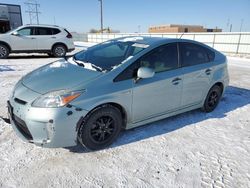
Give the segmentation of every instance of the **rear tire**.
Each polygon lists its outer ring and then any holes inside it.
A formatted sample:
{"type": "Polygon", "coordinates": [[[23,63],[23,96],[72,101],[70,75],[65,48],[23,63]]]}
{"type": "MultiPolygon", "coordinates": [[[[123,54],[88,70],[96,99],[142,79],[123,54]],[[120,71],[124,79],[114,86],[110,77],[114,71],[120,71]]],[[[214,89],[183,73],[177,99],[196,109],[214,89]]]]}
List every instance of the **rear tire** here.
{"type": "Polygon", "coordinates": [[[52,53],[54,57],[64,57],[66,54],[66,47],[64,45],[60,44],[56,45],[55,45],[52,50],[52,53]]]}
{"type": "Polygon", "coordinates": [[[222,89],[217,85],[214,86],[210,89],[208,93],[202,109],[205,112],[212,112],[217,106],[220,100],[222,93],[222,89]]]}
{"type": "Polygon", "coordinates": [[[2,44],[0,44],[0,59],[6,59],[9,55],[9,49],[6,45],[2,44]]]}
{"type": "Polygon", "coordinates": [[[118,136],[121,131],[122,127],[122,117],[120,111],[116,108],[110,105],[107,105],[96,110],[87,118],[83,125],[82,124],[78,133],[78,139],[81,144],[87,148],[91,150],[97,150],[102,149],[112,144],[114,141],[118,136]]]}

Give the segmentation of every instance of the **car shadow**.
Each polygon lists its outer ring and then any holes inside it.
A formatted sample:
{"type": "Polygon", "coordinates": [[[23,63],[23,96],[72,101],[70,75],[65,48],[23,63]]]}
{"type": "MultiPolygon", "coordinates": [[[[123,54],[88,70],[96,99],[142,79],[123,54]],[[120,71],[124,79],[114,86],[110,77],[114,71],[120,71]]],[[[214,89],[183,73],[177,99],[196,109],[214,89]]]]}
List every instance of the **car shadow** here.
{"type": "MultiPolygon", "coordinates": [[[[250,104],[250,90],[233,86],[229,86],[226,91],[224,96],[218,106],[213,112],[209,113],[205,113],[200,110],[195,110],[178,115],[171,117],[158,121],[136,128],[122,132],[119,138],[108,148],[113,148],[132,143],[150,138],[164,134],[167,134],[171,132],[182,128],[186,126],[192,126],[197,123],[201,122],[208,119],[220,119],[226,117],[228,113],[244,106],[250,104]]],[[[68,148],[71,152],[84,153],[89,151],[78,145],[74,147],[68,148]]]]}

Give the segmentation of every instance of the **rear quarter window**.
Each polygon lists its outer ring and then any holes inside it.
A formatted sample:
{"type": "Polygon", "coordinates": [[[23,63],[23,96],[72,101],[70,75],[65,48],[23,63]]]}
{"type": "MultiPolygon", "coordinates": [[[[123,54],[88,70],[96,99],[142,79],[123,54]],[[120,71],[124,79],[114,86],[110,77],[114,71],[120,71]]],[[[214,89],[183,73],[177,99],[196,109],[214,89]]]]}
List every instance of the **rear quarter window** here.
{"type": "Polygon", "coordinates": [[[209,62],[214,61],[215,57],[215,52],[207,48],[205,48],[208,55],[209,61],[211,61],[209,62]]]}
{"type": "Polygon", "coordinates": [[[61,32],[59,29],[54,29],[56,28],[52,29],[52,34],[55,35],[61,32]]]}

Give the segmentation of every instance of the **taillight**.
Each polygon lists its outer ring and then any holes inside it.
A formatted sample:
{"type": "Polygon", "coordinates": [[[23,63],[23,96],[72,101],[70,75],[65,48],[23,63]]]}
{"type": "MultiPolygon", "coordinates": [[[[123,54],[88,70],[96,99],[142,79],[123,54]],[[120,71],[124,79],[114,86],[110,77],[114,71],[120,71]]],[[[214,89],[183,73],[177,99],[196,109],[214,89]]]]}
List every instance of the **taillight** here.
{"type": "Polygon", "coordinates": [[[70,32],[69,32],[65,29],[63,29],[67,32],[67,36],[65,37],[70,38],[72,38],[72,36],[70,32]]]}
{"type": "Polygon", "coordinates": [[[66,37],[68,38],[72,38],[72,36],[69,32],[66,37]]]}

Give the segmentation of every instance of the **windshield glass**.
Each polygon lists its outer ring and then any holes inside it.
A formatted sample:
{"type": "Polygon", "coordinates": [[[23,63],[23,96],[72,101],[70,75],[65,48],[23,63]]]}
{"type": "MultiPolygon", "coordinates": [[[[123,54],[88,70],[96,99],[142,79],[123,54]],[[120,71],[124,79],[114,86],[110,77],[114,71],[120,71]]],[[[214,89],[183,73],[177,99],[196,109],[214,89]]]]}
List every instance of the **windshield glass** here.
{"type": "Polygon", "coordinates": [[[102,70],[109,71],[116,67],[129,57],[134,55],[140,52],[145,49],[148,45],[138,43],[130,41],[121,41],[115,40],[117,41],[108,41],[95,46],[89,48],[85,51],[82,51],[74,55],[74,60],[92,64],[96,66],[96,67],[100,67],[102,70]]]}

